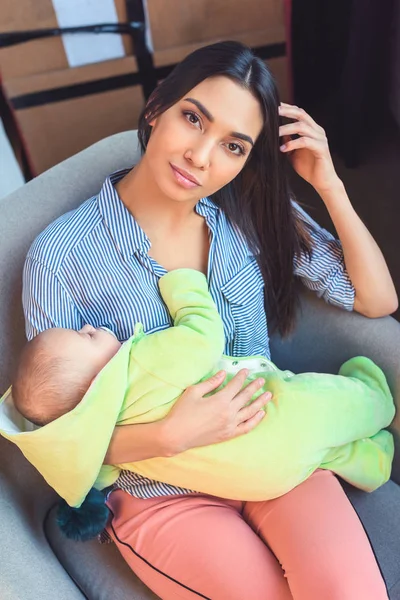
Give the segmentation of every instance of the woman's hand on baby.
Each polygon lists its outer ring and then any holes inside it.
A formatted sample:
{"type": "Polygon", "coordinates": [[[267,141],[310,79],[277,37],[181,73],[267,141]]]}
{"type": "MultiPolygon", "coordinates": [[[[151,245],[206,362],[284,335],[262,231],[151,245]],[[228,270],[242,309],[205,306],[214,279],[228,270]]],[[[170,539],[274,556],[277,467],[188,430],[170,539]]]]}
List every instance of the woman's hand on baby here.
{"type": "Polygon", "coordinates": [[[206,395],[218,388],[224,381],[226,373],[222,371],[205,381],[187,388],[164,420],[163,431],[171,456],[194,447],[206,446],[228,440],[249,432],[260,422],[265,415],[263,408],[271,398],[271,394],[267,392],[263,393],[252,403],[248,404],[254,394],[264,385],[264,379],[258,379],[243,387],[248,371],[243,369],[222,389],[211,396],[206,395]]]}

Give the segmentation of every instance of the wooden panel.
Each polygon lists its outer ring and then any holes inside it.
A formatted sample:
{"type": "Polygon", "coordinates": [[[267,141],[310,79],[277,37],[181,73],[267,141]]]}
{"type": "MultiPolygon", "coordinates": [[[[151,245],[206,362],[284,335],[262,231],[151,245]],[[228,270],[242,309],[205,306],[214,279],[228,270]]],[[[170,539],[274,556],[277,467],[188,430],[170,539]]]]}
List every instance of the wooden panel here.
{"type": "Polygon", "coordinates": [[[38,74],[27,77],[9,80],[4,83],[4,87],[9,98],[13,98],[25,94],[41,91],[49,90],[92,81],[105,79],[115,76],[133,73],[137,73],[137,66],[135,56],[126,57],[78,67],[69,68],[42,74],[38,74]]]}
{"type": "MultiPolygon", "coordinates": [[[[284,1],[280,0],[195,0],[188,2],[184,0],[147,0],[150,26],[154,50],[154,66],[162,66],[176,64],[193,51],[205,45],[226,39],[233,39],[253,47],[285,42],[284,1]]],[[[288,82],[288,62],[285,56],[267,61],[277,80],[282,99],[290,100],[290,92],[288,82]]]]}
{"type": "Polygon", "coordinates": [[[273,43],[277,41],[283,41],[285,37],[282,0],[191,0],[147,0],[150,25],[154,49],[158,51],[173,47],[186,46],[221,39],[236,39],[236,36],[248,32],[263,36],[263,44],[273,43]]]}
{"type": "Polygon", "coordinates": [[[54,165],[94,143],[110,135],[137,127],[138,118],[144,104],[144,100],[140,88],[136,86],[45,105],[16,111],[16,117],[23,133],[23,137],[35,171],[39,174],[54,165]]]}
{"type": "MultiPolygon", "coordinates": [[[[0,49],[0,68],[3,80],[30,75],[36,73],[42,73],[54,69],[61,69],[67,66],[66,56],[61,38],[55,37],[28,42],[5,48],[0,49]]],[[[56,28],[58,24],[51,0],[1,0],[0,21],[0,28],[2,32],[26,30],[41,28],[56,28]]]]}

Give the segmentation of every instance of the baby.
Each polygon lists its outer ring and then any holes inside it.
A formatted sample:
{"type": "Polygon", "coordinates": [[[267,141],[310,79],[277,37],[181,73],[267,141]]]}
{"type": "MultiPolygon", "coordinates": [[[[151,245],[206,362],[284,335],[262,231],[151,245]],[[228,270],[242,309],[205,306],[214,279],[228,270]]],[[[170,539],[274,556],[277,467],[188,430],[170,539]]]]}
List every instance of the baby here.
{"type": "Polygon", "coordinates": [[[347,361],[336,375],[312,373],[295,374],[280,370],[264,357],[233,358],[221,355],[224,345],[223,324],[208,290],[207,279],[200,273],[185,268],[166,274],[160,281],[160,290],[175,326],[146,336],[138,324],[132,337],[122,345],[109,330],[85,325],[80,331],[49,329],[29,342],[23,353],[13,388],[13,397],[17,409],[30,420],[43,426],[33,432],[13,434],[2,430],[2,434],[15,443],[70,506],[80,506],[92,486],[102,489],[114,483],[122,469],[130,470],[149,478],[221,497],[244,500],[263,500],[280,496],[299,484],[318,468],[329,469],[356,486],[371,491],[389,480],[394,449],[392,435],[383,429],[391,423],[395,412],[391,394],[382,371],[370,359],[359,357],[347,361]],[[184,389],[224,368],[227,373],[225,384],[244,366],[250,370],[248,381],[263,376],[266,385],[257,394],[270,390],[273,398],[265,407],[266,416],[250,433],[222,443],[191,449],[169,458],[156,458],[116,466],[102,465],[115,425],[154,422],[165,417],[184,389]]]}

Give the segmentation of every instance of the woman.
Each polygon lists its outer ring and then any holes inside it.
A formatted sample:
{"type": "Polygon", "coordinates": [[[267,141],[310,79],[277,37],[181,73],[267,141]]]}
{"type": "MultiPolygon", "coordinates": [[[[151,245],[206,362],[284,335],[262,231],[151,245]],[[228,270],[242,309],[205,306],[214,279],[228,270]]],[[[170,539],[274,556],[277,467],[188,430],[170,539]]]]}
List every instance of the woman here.
{"type": "MultiPolygon", "coordinates": [[[[225,42],[203,48],[188,56],[153,93],[139,122],[139,136],[144,155],[136,168],[109,176],[98,195],[55,222],[35,241],[27,257],[24,280],[24,301],[28,338],[53,325],[79,329],[85,324],[110,327],[122,341],[129,337],[139,320],[147,332],[170,326],[169,315],[158,294],[158,278],[168,270],[186,266],[204,272],[224,323],[228,355],[262,354],[269,357],[267,320],[284,335],[292,327],[295,315],[297,278],[333,304],[373,317],[389,314],[397,308],[397,296],[382,254],[353,209],[332,164],[324,131],[300,108],[279,103],[276,87],[264,63],[238,42],[225,42]],[[285,173],[286,153],[296,171],[318,191],[331,216],[341,242],[317,226],[298,206],[292,204],[285,173]],[[279,126],[280,117],[286,117],[294,122],[279,126]]],[[[319,471],[287,495],[269,502],[233,502],[162,484],[123,472],[107,502],[114,516],[107,530],[131,568],[160,598],[265,599],[317,600],[324,598],[379,600],[387,597],[385,586],[364,530],[336,478],[329,472],[319,471]]],[[[110,464],[136,461],[156,456],[170,456],[191,447],[207,445],[243,434],[258,425],[269,397],[267,393],[249,406],[245,405],[261,383],[256,381],[241,390],[247,372],[239,372],[226,388],[209,399],[206,394],[221,385],[224,373],[186,390],[164,421],[116,428],[105,462],[110,464]]]]}

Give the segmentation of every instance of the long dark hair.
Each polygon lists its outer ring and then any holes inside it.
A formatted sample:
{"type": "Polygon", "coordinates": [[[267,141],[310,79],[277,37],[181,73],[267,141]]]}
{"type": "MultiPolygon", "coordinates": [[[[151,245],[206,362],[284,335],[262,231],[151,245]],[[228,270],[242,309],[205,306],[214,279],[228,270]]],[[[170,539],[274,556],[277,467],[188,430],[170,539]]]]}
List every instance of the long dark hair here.
{"type": "Polygon", "coordinates": [[[257,258],[264,281],[266,306],[273,329],[277,329],[283,335],[287,334],[294,325],[298,298],[296,280],[294,273],[294,256],[300,253],[311,254],[311,240],[308,226],[292,203],[292,195],[289,189],[286,158],[279,149],[279,96],[273,77],[264,62],[255,56],[247,46],[235,41],[226,41],[201,48],[188,55],[153,92],[139,119],[138,135],[142,151],[146,149],[151,131],[150,122],[180,100],[190,90],[207,78],[214,76],[226,76],[248,90],[258,99],[263,115],[264,125],[244,167],[234,180],[213,194],[212,200],[223,209],[231,223],[239,228],[257,258]]]}

